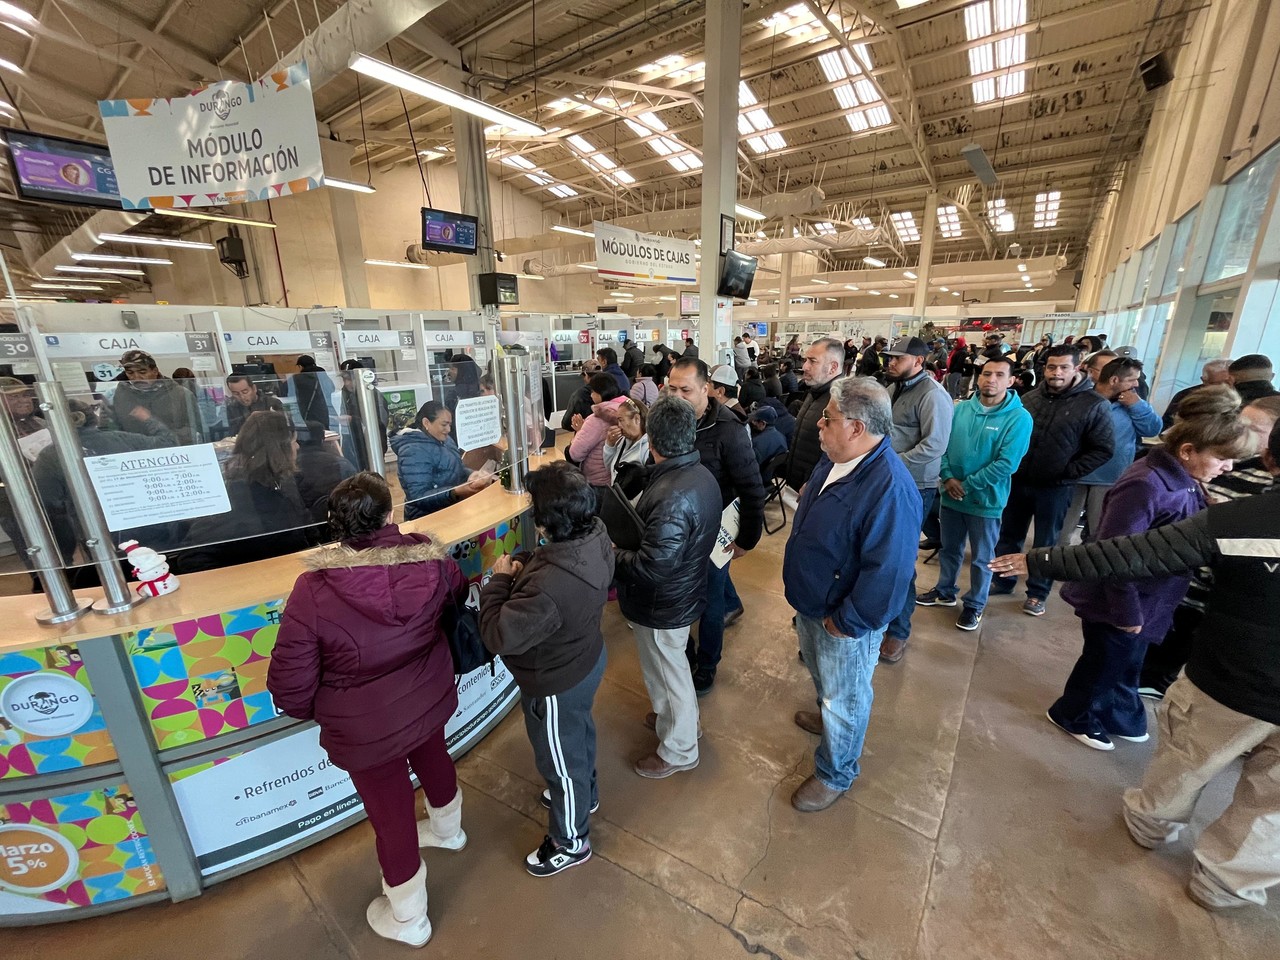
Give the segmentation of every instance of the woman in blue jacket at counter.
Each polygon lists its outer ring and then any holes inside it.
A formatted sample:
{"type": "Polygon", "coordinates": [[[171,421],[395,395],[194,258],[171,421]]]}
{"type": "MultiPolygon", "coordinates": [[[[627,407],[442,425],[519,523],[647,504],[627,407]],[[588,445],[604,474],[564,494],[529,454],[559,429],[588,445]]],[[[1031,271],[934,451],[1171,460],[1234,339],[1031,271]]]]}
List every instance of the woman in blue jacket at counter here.
{"type": "Polygon", "coordinates": [[[441,402],[432,400],[423,405],[417,413],[417,425],[405,428],[391,438],[390,444],[397,457],[397,474],[406,499],[404,516],[406,521],[420,518],[482,490],[493,481],[493,474],[472,473],[463,463],[460,450],[451,435],[453,415],[441,402]]]}

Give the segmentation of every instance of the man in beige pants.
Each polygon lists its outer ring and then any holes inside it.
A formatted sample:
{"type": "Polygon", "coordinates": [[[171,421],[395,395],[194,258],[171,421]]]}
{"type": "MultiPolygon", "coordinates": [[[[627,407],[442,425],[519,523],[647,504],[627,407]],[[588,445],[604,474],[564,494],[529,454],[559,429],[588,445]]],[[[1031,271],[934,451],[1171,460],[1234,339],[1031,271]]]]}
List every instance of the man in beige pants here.
{"type": "MultiPolygon", "coordinates": [[[[1037,547],[1029,555],[1013,554],[995,558],[992,570],[1007,577],[1025,573],[1061,580],[1138,579],[1182,574],[1208,564],[1215,582],[1184,673],[1169,687],[1158,713],[1159,744],[1140,787],[1124,793],[1124,819],[1134,841],[1147,849],[1176,840],[1189,821],[1204,786],[1239,758],[1245,759],[1231,805],[1197,838],[1188,895],[1207,910],[1267,904],[1267,889],[1280,884],[1280,643],[1275,634],[1280,618],[1280,491],[1218,504],[1185,520],[1133,536],[1066,547],[1037,547]]],[[[1273,476],[1280,476],[1280,427],[1269,436],[1262,460],[1273,476]]]]}

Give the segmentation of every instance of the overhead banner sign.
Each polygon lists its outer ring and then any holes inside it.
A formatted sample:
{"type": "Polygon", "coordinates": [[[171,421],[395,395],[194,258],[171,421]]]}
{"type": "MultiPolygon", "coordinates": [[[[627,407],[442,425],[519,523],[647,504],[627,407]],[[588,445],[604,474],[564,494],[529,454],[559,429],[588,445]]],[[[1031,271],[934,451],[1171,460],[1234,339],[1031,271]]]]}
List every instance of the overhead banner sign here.
{"type": "Polygon", "coordinates": [[[344,330],[342,336],[343,345],[347,348],[355,348],[389,350],[404,348],[414,348],[416,344],[414,331],[400,330],[370,329],[372,330],[344,330]]]}
{"type": "Polygon", "coordinates": [[[205,207],[268,199],[323,186],[323,169],[308,69],[304,61],[253,83],[227,81],[215,83],[187,97],[98,101],[122,202],[124,209],[205,207]]]}
{"type": "Polygon", "coordinates": [[[87,333],[43,334],[45,353],[52,358],[80,357],[91,358],[105,356],[118,357],[126,351],[137,349],[155,356],[190,356],[216,353],[215,334],[207,332],[146,332],[136,333],[91,334],[87,333]]]}
{"type": "Polygon", "coordinates": [[[602,277],[663,284],[696,284],[696,245],[691,241],[644,234],[596,221],[593,225],[598,273],[602,277]]]}
{"type": "Polygon", "coordinates": [[[239,352],[280,351],[284,352],[326,350],[331,348],[331,334],[326,331],[286,330],[282,331],[231,331],[223,333],[223,339],[228,349],[239,352]]]}

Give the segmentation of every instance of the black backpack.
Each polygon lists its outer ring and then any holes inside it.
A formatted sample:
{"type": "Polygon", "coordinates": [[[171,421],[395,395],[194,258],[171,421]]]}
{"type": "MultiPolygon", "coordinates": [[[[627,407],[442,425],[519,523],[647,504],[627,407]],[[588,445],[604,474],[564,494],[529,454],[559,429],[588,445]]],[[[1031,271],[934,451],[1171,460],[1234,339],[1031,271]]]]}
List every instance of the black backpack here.
{"type": "Polygon", "coordinates": [[[443,609],[442,624],[452,655],[455,676],[459,678],[488,665],[492,676],[496,674],[495,661],[496,655],[487,649],[482,642],[478,619],[478,611],[470,605],[470,590],[467,601],[460,604],[453,600],[443,609]]]}

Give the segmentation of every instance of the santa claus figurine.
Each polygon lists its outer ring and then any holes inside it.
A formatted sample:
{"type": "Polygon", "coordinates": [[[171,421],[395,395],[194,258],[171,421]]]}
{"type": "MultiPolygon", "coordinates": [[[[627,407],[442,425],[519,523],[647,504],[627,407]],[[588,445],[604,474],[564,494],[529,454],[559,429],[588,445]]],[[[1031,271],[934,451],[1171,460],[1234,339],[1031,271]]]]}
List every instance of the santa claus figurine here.
{"type": "Polygon", "coordinates": [[[137,595],[145,597],[153,597],[174,592],[180,587],[180,580],[171,573],[164,554],[157,553],[154,549],[142,546],[135,540],[123,542],[120,547],[133,567],[133,576],[139,581],[134,588],[137,595]]]}

